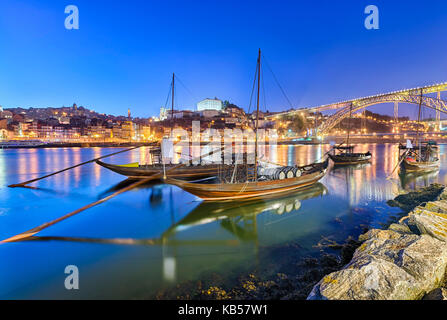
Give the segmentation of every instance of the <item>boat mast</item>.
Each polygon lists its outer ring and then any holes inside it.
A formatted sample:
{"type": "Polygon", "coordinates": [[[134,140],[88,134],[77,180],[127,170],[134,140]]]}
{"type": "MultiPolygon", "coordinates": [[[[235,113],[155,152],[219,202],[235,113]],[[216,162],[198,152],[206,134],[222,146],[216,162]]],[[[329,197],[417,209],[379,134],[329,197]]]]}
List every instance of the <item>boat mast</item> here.
{"type": "Polygon", "coordinates": [[[257,80],[258,84],[257,91],[257,102],[256,123],[256,129],[255,140],[255,158],[254,177],[255,182],[257,179],[257,171],[258,151],[258,135],[259,115],[259,107],[260,87],[260,83],[261,63],[261,49],[259,49],[257,64],[258,74],[257,80]]]}

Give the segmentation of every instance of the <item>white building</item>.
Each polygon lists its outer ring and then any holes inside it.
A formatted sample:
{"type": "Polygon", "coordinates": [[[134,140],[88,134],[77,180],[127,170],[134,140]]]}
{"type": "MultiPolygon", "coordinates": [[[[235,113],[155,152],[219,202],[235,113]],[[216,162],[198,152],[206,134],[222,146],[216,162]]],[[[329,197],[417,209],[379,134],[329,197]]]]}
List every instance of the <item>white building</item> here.
{"type": "Polygon", "coordinates": [[[217,99],[208,99],[208,98],[201,101],[197,104],[197,109],[198,111],[209,110],[214,110],[221,111],[223,108],[223,102],[220,100],[216,98],[217,99]]]}
{"type": "Polygon", "coordinates": [[[160,109],[159,120],[162,121],[166,119],[167,119],[167,115],[168,111],[166,108],[162,107],[160,109]]]}

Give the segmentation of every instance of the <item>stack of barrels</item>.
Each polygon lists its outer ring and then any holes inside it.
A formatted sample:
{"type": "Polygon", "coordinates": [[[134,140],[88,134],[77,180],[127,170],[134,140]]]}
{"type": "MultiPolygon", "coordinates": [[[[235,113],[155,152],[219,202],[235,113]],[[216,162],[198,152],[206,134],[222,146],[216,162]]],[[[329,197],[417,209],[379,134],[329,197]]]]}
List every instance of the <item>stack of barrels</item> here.
{"type": "Polygon", "coordinates": [[[293,178],[298,177],[300,177],[302,173],[300,169],[295,166],[284,166],[286,167],[281,167],[265,168],[259,167],[258,170],[258,177],[262,178],[266,180],[280,180],[293,178]]]}

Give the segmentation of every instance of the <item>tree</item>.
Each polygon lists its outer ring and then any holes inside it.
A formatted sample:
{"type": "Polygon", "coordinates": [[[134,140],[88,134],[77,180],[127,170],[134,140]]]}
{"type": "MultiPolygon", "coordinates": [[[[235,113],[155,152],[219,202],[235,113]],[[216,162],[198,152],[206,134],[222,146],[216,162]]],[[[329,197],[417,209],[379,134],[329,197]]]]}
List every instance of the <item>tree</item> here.
{"type": "Polygon", "coordinates": [[[285,116],[284,120],[289,122],[288,129],[289,129],[296,133],[299,133],[306,130],[309,126],[308,122],[305,116],[300,114],[292,116],[285,116]]]}

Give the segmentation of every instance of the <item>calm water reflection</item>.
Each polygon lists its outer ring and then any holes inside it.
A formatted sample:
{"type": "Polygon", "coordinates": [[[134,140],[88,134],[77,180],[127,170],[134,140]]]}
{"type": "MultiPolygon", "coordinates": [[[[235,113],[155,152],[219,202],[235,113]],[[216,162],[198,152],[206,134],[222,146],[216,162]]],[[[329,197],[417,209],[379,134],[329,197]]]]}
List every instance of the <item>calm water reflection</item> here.
{"type": "MultiPolygon", "coordinates": [[[[313,246],[324,236],[341,242],[350,235],[357,236],[364,227],[377,227],[399,213],[399,209],[387,207],[386,202],[405,190],[409,190],[435,182],[446,183],[444,145],[440,146],[442,166],[441,171],[425,175],[399,176],[396,172],[391,179],[386,179],[396,166],[398,153],[395,145],[371,145],[358,145],[356,150],[360,152],[372,151],[373,159],[370,164],[335,168],[317,185],[306,190],[270,200],[237,202],[221,204],[200,202],[193,196],[176,187],[152,184],[126,193],[43,231],[32,241],[0,245],[0,298],[55,298],[59,299],[84,298],[137,298],[150,296],[159,289],[172,286],[183,281],[200,279],[215,271],[224,277],[267,264],[275,266],[276,261],[265,254],[270,248],[284,245],[292,241],[299,243],[301,255],[306,256],[319,253],[313,246]],[[67,265],[77,265],[80,271],[80,291],[68,291],[64,289],[64,270],[67,265]]],[[[0,150],[0,237],[3,239],[41,224],[98,199],[121,187],[125,178],[94,164],[86,165],[34,184],[38,189],[8,189],[6,185],[30,179],[117,150],[97,148],[88,149],[69,148],[57,149],[0,150]]],[[[279,146],[272,152],[277,163],[304,165],[322,157],[330,146],[279,146]]],[[[142,148],[109,158],[109,163],[146,162],[148,151],[142,148]]]]}

